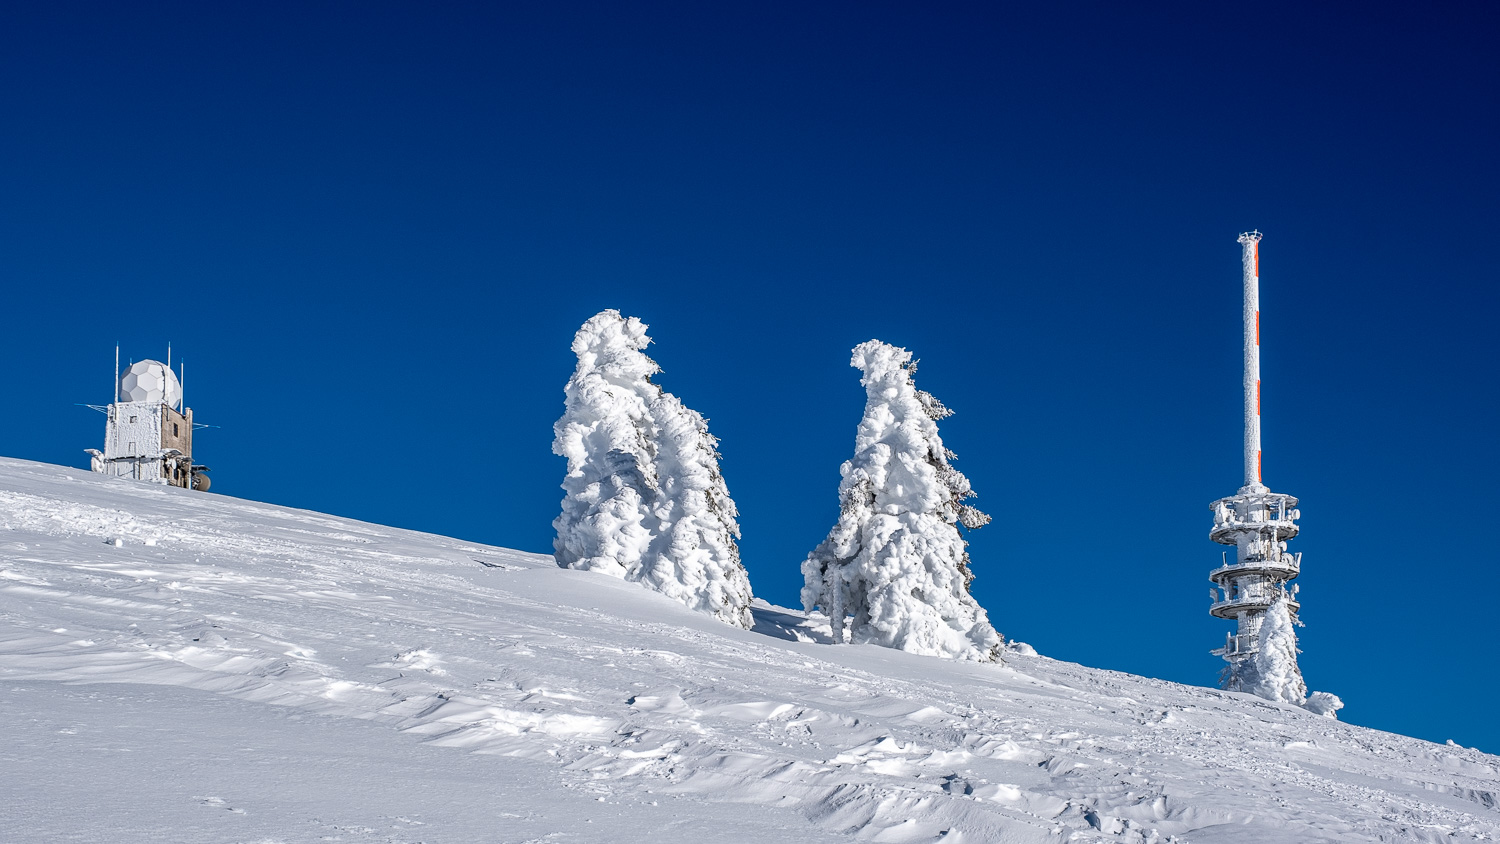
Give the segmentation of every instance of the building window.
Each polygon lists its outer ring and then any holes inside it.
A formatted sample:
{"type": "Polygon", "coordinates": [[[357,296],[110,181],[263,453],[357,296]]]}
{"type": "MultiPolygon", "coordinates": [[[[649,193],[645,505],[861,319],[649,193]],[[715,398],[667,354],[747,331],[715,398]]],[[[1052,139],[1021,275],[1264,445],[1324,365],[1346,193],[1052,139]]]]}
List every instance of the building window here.
{"type": "Polygon", "coordinates": [[[133,424],[137,422],[137,416],[133,415],[129,417],[129,422],[133,424]]]}
{"type": "Polygon", "coordinates": [[[179,436],[179,428],[178,423],[174,422],[173,425],[173,436],[179,436]]]}

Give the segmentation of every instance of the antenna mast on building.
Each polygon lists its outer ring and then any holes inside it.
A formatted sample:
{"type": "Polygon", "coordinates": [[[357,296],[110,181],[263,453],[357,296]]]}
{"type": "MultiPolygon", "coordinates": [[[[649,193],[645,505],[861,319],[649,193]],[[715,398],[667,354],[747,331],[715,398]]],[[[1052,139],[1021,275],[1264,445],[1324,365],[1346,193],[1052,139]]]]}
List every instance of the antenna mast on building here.
{"type": "Polygon", "coordinates": [[[1213,602],[1210,611],[1213,616],[1237,621],[1237,632],[1227,636],[1224,647],[1213,651],[1227,662],[1220,687],[1233,691],[1247,691],[1254,682],[1254,660],[1259,647],[1259,632],[1267,610],[1276,598],[1284,598],[1294,621],[1299,607],[1295,584],[1288,590],[1286,584],[1299,575],[1301,553],[1288,554],[1285,543],[1300,531],[1295,521],[1300,517],[1295,496],[1272,493],[1262,479],[1260,340],[1258,245],[1263,235],[1258,230],[1241,234],[1243,273],[1244,357],[1243,380],[1244,402],[1244,484],[1235,495],[1212,502],[1214,525],[1209,536],[1215,542],[1236,547],[1236,562],[1225,564],[1211,573],[1213,602]]]}

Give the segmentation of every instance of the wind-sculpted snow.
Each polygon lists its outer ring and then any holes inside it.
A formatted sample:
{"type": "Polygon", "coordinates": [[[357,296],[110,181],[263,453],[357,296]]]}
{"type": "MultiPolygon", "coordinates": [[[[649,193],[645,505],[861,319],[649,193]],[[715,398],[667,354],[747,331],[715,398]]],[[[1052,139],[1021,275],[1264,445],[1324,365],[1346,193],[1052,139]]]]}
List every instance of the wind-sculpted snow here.
{"type": "Polygon", "coordinates": [[[1500,835],[1500,758],[1339,723],[1291,705],[1067,664],[1011,649],[1004,666],[936,659],[869,645],[830,646],[828,620],[757,602],[753,630],[738,630],[615,577],[561,568],[547,557],[21,461],[0,460],[0,699],[9,729],[0,767],[0,841],[673,841],[1268,842],[1496,840],[1500,835]]]}

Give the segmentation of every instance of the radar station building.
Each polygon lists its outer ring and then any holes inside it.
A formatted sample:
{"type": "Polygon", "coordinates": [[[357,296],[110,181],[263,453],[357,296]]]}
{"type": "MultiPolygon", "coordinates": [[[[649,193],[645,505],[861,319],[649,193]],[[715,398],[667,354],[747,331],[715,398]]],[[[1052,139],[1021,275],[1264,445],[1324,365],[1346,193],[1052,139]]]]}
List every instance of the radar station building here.
{"type": "Polygon", "coordinates": [[[182,382],[169,365],[153,360],[131,363],[121,374],[117,369],[115,401],[106,407],[91,406],[107,415],[104,450],[87,449],[94,472],[198,490],[209,489],[208,467],[194,464],[192,459],[193,411],[183,405],[182,382]]]}

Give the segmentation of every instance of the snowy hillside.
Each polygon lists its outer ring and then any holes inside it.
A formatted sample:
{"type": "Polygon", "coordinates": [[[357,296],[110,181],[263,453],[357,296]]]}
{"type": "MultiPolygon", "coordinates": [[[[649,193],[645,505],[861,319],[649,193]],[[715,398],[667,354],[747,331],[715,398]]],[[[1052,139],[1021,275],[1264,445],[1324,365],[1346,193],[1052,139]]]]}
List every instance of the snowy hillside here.
{"type": "Polygon", "coordinates": [[[757,603],[754,630],[735,629],[634,584],[591,572],[558,569],[551,558],[29,462],[0,459],[0,706],[7,732],[0,750],[0,841],[411,842],[815,841],[1134,842],[1494,841],[1500,838],[1500,758],[1334,722],[1289,706],[1012,653],[1004,667],[942,660],[868,646],[829,646],[827,621],[757,603]]]}

